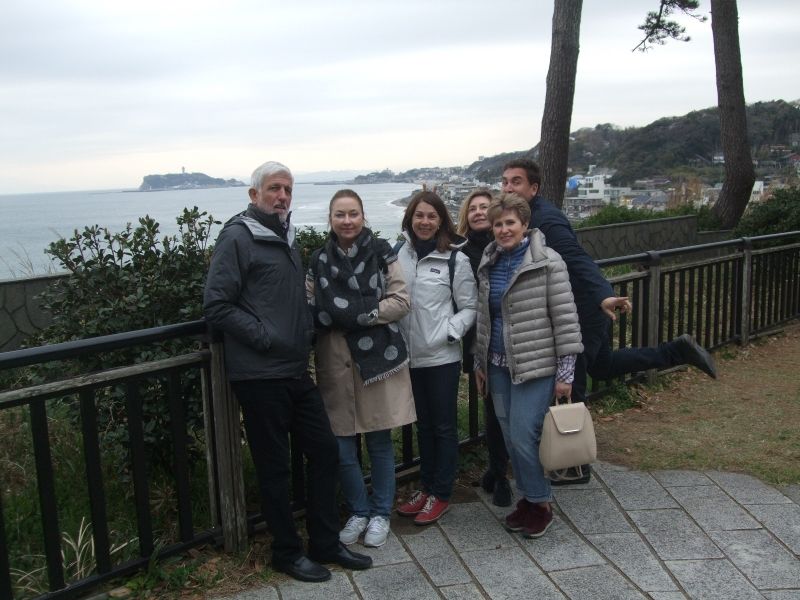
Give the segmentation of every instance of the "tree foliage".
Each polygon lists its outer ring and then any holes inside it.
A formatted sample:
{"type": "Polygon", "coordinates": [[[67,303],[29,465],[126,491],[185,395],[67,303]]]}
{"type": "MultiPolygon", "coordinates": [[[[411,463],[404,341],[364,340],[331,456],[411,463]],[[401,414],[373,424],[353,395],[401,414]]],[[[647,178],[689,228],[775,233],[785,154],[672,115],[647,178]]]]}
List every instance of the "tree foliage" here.
{"type": "Polygon", "coordinates": [[[651,11],[647,13],[644,23],[637,28],[644,33],[644,38],[633,50],[647,51],[654,45],[664,45],[669,39],[687,42],[692,38],[685,34],[685,28],[676,21],[669,18],[677,11],[692,17],[701,22],[705,21],[707,17],[699,15],[695,12],[699,7],[699,0],[661,0],[658,11],[651,11]]]}
{"type": "Polygon", "coordinates": [[[766,200],[762,202],[751,204],[734,231],[736,237],[749,237],[794,231],[800,231],[800,187],[791,187],[777,190],[766,200]]]}
{"type": "Polygon", "coordinates": [[[689,205],[684,205],[658,212],[647,209],[630,209],[612,205],[607,205],[595,214],[583,220],[577,225],[575,229],[597,226],[641,221],[691,215],[697,216],[698,229],[702,231],[716,230],[720,229],[719,220],[715,218],[708,207],[695,208],[689,205]]]}

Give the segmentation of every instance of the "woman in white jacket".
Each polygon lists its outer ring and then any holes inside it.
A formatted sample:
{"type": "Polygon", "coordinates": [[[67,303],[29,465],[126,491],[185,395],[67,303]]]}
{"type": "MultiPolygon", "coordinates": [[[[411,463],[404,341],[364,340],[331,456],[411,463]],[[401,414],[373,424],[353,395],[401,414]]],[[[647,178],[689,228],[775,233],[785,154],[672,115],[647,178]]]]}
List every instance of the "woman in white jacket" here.
{"type": "Polygon", "coordinates": [[[460,377],[461,339],[474,323],[476,316],[477,290],[468,258],[457,250],[466,242],[458,236],[444,203],[438,195],[429,191],[422,191],[414,196],[406,210],[402,224],[405,242],[397,252],[411,298],[411,310],[399,323],[407,343],[412,387],[417,416],[417,430],[421,464],[420,468],[421,488],[396,510],[400,515],[415,516],[414,524],[425,525],[437,521],[448,509],[458,463],[457,398],[460,377]]]}

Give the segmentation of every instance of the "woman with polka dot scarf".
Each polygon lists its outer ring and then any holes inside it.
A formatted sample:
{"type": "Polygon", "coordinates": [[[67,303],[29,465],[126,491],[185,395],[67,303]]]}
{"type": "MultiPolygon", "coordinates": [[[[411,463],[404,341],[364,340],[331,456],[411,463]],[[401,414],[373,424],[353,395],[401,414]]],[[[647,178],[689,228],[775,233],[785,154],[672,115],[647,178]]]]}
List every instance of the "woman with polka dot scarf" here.
{"type": "Polygon", "coordinates": [[[397,323],[409,311],[409,298],[402,270],[388,242],[375,237],[366,225],[362,199],[353,190],[340,190],[332,198],[329,209],[330,232],[326,244],[312,255],[307,282],[307,290],[317,326],[315,361],[317,383],[339,446],[339,471],[342,489],[350,516],[340,535],[340,542],[350,546],[363,535],[364,546],[378,547],[386,542],[390,530],[389,521],[395,494],[395,457],[390,429],[414,422],[416,418],[410,383],[407,348],[397,323]],[[365,438],[371,465],[372,494],[368,495],[358,458],[358,433],[365,438]]]}

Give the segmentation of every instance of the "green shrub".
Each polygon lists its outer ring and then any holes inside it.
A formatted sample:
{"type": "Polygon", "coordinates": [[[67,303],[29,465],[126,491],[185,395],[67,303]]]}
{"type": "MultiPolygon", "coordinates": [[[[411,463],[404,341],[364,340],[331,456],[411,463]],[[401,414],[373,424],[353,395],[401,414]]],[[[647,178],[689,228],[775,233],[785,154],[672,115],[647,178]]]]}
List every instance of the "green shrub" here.
{"type": "Polygon", "coordinates": [[[719,220],[714,216],[709,208],[705,206],[697,208],[691,205],[683,205],[658,212],[648,209],[633,209],[612,205],[604,206],[598,213],[583,220],[576,225],[576,229],[595,226],[632,222],[681,216],[697,215],[698,230],[702,231],[719,230],[720,226],[719,220]]]}
{"type": "Polygon", "coordinates": [[[747,210],[734,231],[735,237],[751,237],[793,231],[800,231],[800,188],[796,187],[776,190],[769,199],[762,202],[749,205],[747,210]]]}
{"type": "MultiPolygon", "coordinates": [[[[138,226],[128,225],[122,232],[112,233],[107,228],[94,225],[51,244],[47,250],[71,275],[55,281],[41,296],[44,308],[53,314],[52,324],[38,334],[33,341],[38,344],[50,344],[201,319],[203,290],[211,250],[209,244],[214,218],[194,207],[178,216],[179,234],[161,237],[158,223],[148,216],[140,218],[138,226]]],[[[196,349],[197,343],[183,339],[86,356],[66,364],[48,363],[30,377],[33,382],[57,376],[103,370],[118,366],[161,359],[196,349]]],[[[143,410],[145,440],[149,459],[156,468],[171,470],[171,436],[166,380],[154,378],[143,381],[139,387],[143,410]]],[[[98,423],[104,451],[123,469],[127,463],[128,430],[123,386],[114,386],[97,390],[98,423]]],[[[199,373],[188,370],[180,379],[189,431],[196,434],[190,446],[190,456],[199,457],[201,449],[196,438],[203,426],[199,373]]],[[[78,418],[77,402],[72,397],[63,400],[72,409],[74,419],[78,418]]]]}

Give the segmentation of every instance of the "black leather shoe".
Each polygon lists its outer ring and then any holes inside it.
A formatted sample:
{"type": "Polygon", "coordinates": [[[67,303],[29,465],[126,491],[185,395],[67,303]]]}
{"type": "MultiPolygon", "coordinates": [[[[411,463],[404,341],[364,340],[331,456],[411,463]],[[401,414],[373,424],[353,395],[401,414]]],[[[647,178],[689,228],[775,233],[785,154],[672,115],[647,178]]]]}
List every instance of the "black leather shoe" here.
{"type": "Polygon", "coordinates": [[[347,548],[348,547],[338,541],[336,550],[323,554],[309,553],[309,556],[314,560],[320,563],[331,563],[336,564],[344,568],[354,570],[363,570],[372,566],[372,558],[365,555],[353,552],[347,548]]]}
{"type": "Polygon", "coordinates": [[[505,477],[497,480],[495,484],[492,501],[494,505],[501,507],[506,507],[511,505],[512,492],[508,481],[505,477]]]}
{"type": "Polygon", "coordinates": [[[480,485],[487,493],[491,493],[494,491],[496,479],[493,473],[488,469],[482,476],[480,481],[480,485]]]}
{"type": "Polygon", "coordinates": [[[322,582],[331,579],[331,572],[323,566],[305,556],[301,556],[292,562],[273,562],[273,569],[280,572],[284,573],[297,580],[307,582],[322,582]]]}
{"type": "Polygon", "coordinates": [[[682,359],[685,363],[696,367],[714,379],[717,377],[715,363],[713,357],[700,345],[695,340],[690,334],[683,334],[674,340],[678,351],[682,359]]]}

